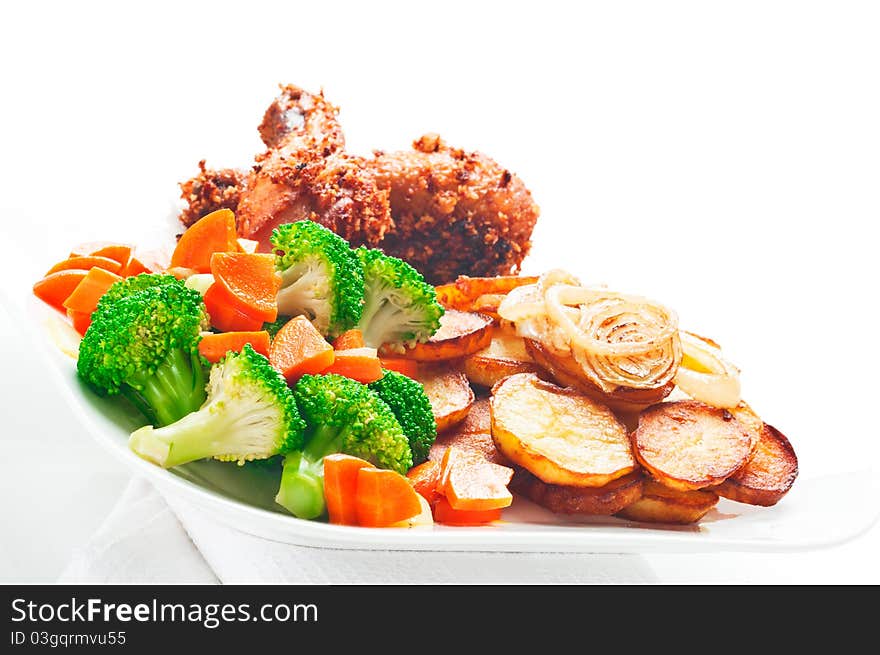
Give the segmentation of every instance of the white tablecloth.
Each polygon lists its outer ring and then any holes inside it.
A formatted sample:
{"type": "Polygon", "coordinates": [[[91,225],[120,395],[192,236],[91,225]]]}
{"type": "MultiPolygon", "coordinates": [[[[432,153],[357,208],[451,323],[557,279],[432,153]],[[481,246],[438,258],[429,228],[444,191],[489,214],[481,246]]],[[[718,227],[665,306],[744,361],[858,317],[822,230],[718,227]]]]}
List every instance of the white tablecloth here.
{"type": "Polygon", "coordinates": [[[65,583],[125,583],[138,582],[300,584],[534,584],[646,583],[658,580],[650,568],[639,555],[607,554],[419,552],[325,549],[296,546],[261,539],[222,525],[203,515],[200,510],[176,498],[165,499],[146,481],[136,478],[131,481],[115,507],[86,547],[77,552],[58,580],[65,583]]]}

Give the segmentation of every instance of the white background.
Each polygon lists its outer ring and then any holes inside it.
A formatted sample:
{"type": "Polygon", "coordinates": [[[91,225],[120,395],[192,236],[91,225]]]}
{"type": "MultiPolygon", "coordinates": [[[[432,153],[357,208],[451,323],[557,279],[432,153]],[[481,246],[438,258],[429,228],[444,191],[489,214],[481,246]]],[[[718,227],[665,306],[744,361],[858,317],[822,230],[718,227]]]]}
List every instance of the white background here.
{"type": "MultiPolygon", "coordinates": [[[[167,238],[178,182],[193,174],[201,157],[216,166],[247,166],[261,146],[255,126],[282,81],[320,89],[337,105],[351,151],[403,148],[424,132],[437,131],[453,145],[484,151],[524,179],[542,210],[527,271],[562,265],[587,280],[654,297],[677,309],[683,326],[716,339],[743,371],[744,395],[766,419],[788,434],[800,456],[802,477],[863,466],[876,459],[878,370],[877,225],[880,189],[880,18],[870,2],[736,2],[560,3],[470,3],[181,3],[176,6],[79,3],[18,3],[0,16],[0,222],[4,291],[19,296],[75,243],[95,239],[167,238]]],[[[96,447],[44,383],[13,315],[0,313],[0,447],[0,581],[51,582],[105,516],[128,475],[96,447]]],[[[685,557],[644,554],[659,582],[880,582],[880,528],[837,549],[793,555],[725,554],[685,557]]],[[[851,498],[848,502],[876,514],[877,498],[851,498]]]]}

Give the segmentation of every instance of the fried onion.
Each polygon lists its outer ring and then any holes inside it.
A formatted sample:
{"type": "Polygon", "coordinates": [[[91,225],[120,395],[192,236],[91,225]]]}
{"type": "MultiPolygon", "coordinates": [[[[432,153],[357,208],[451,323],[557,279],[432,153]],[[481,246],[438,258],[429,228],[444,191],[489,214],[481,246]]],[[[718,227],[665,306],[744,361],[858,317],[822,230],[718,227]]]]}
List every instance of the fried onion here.
{"type": "Polygon", "coordinates": [[[535,284],[518,288],[511,292],[499,306],[499,316],[513,323],[521,336],[537,340],[560,353],[572,356],[587,379],[608,394],[620,387],[636,389],[655,389],[668,384],[675,376],[682,358],[677,315],[662,305],[643,297],[617,293],[601,287],[585,286],[564,271],[550,271],[535,284]]]}

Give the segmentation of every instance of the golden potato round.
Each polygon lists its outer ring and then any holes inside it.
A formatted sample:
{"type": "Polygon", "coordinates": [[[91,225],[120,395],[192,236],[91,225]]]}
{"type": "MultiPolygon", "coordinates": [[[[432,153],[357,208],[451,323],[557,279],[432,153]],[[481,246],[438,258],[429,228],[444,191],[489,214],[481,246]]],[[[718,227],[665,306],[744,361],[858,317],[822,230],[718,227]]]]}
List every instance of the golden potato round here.
{"type": "MultiPolygon", "coordinates": [[[[424,362],[433,362],[463,358],[488,346],[491,340],[493,319],[485,314],[447,309],[440,320],[440,327],[427,341],[406,349],[403,354],[406,358],[424,362]]],[[[380,352],[385,355],[401,356],[393,350],[383,346],[380,352]]]]}
{"type": "Polygon", "coordinates": [[[471,383],[486,388],[490,388],[503,378],[514,374],[531,372],[538,373],[541,369],[527,352],[525,347],[524,340],[512,331],[495,327],[492,331],[491,342],[487,347],[465,358],[463,363],[464,371],[471,383]]]}
{"type": "Polygon", "coordinates": [[[626,430],[609,408],[576,391],[562,388],[541,380],[532,373],[521,373],[507,377],[494,387],[490,404],[493,438],[500,452],[512,462],[524,468],[546,483],[575,486],[599,487],[634,470],[635,462],[626,430]]]}
{"type": "Polygon", "coordinates": [[[643,475],[637,471],[627,474],[600,487],[582,487],[548,484],[542,481],[524,469],[517,467],[510,485],[512,491],[555,513],[585,515],[601,515],[610,516],[637,501],[642,493],[643,475]]]}
{"type": "Polygon", "coordinates": [[[423,367],[416,378],[423,386],[431,404],[437,426],[438,433],[445,431],[465,420],[475,399],[475,395],[464,373],[455,370],[441,369],[436,370],[423,367]]]}
{"type": "Polygon", "coordinates": [[[718,495],[712,491],[702,490],[681,491],[669,488],[647,477],[643,484],[641,497],[633,503],[618,511],[616,516],[642,522],[686,524],[696,523],[718,503],[718,495]]]}
{"type": "Polygon", "coordinates": [[[746,462],[751,452],[752,442],[749,432],[729,411],[712,407],[696,400],[659,403],[643,411],[632,439],[636,457],[657,481],[669,487],[683,491],[699,489],[718,484],[731,475],[746,462]]]}
{"type": "Polygon", "coordinates": [[[775,505],[791,488],[798,474],[798,460],[794,450],[789,441],[784,435],[773,427],[765,424],[762,428],[759,441],[754,453],[745,465],[712,490],[728,499],[752,505],[769,506],[775,505]]]}

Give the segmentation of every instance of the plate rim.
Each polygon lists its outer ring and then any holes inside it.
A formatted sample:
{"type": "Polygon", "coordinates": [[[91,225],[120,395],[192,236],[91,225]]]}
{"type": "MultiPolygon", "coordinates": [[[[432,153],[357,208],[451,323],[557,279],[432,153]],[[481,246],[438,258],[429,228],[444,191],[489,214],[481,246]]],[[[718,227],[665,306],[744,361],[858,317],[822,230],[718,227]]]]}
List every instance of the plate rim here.
{"type": "MultiPolygon", "coordinates": [[[[77,394],[65,376],[58,360],[74,361],[69,355],[64,354],[47,333],[50,320],[64,323],[62,315],[27,293],[18,299],[20,303],[5,303],[13,314],[25,319],[22,324],[45,364],[50,370],[58,391],[91,438],[133,473],[149,479],[169,504],[182,501],[194,506],[222,524],[248,534],[280,543],[320,548],[407,551],[633,553],[741,551],[746,552],[802,552],[834,547],[858,538],[870,530],[880,519],[880,507],[863,522],[844,534],[821,533],[812,539],[796,541],[771,541],[711,534],[711,530],[700,526],[690,530],[662,529],[626,520],[621,526],[582,523],[568,525],[544,526],[539,530],[503,530],[504,520],[500,525],[471,527],[433,526],[426,528],[365,528],[305,520],[264,509],[221,494],[145,461],[127,448],[121,447],[77,394]]],[[[870,484],[878,488],[876,468],[857,469],[859,474],[866,474],[870,484]]],[[[0,301],[8,297],[0,288],[0,301]]]]}

